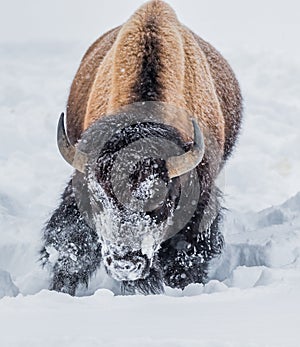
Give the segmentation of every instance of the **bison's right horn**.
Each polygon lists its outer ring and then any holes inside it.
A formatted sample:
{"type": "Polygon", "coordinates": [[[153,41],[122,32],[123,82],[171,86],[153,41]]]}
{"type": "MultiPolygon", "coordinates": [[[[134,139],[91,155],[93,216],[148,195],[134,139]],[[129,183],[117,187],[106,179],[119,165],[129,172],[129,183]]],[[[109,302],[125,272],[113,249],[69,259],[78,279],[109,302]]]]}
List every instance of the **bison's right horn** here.
{"type": "Polygon", "coordinates": [[[168,172],[170,178],[178,177],[187,173],[197,167],[202,160],[204,155],[205,149],[205,145],[203,136],[199,126],[195,119],[192,120],[194,131],[194,143],[192,148],[190,151],[179,156],[169,158],[166,163],[167,168],[168,172]]]}
{"type": "Polygon", "coordinates": [[[85,153],[78,151],[76,147],[71,144],[68,137],[66,133],[64,122],[64,113],[62,113],[59,120],[58,124],[57,133],[57,142],[59,150],[64,159],[72,166],[77,170],[83,173],[84,173],[85,169],[85,166],[87,162],[87,156],[85,153]]]}

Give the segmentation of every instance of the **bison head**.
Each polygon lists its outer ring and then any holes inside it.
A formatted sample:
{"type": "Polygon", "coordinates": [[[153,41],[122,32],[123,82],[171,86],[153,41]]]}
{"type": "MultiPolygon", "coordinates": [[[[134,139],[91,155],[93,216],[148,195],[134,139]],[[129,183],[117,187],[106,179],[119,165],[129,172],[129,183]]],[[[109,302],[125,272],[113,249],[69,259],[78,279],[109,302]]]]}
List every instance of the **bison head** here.
{"type": "Polygon", "coordinates": [[[166,115],[173,111],[169,106],[156,104],[150,107],[143,104],[128,107],[110,116],[106,116],[97,121],[82,134],[81,141],[74,147],[69,141],[65,130],[63,114],[60,119],[58,129],[58,146],[63,157],[77,170],[73,179],[73,187],[79,209],[89,225],[98,232],[102,245],[102,255],[107,272],[114,278],[121,281],[132,281],[147,277],[161,243],[175,234],[188,222],[196,208],[199,196],[199,190],[196,169],[204,156],[204,140],[197,121],[192,120],[193,130],[193,142],[185,143],[181,134],[166,115]]]}

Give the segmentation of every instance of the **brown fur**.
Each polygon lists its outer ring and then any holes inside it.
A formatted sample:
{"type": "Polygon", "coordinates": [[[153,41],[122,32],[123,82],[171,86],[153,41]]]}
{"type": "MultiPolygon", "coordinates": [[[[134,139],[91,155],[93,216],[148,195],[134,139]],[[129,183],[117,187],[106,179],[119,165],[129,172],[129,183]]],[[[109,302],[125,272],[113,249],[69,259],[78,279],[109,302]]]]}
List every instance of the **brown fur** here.
{"type": "MultiPolygon", "coordinates": [[[[67,117],[70,141],[75,143],[79,140],[81,135],[93,122],[106,115],[116,111],[122,106],[139,101],[163,101],[188,110],[198,121],[205,133],[209,132],[216,142],[220,161],[227,158],[231,151],[239,129],[242,109],[239,85],[229,65],[219,53],[210,45],[193,33],[179,22],[173,10],[165,2],[158,0],[152,0],[143,5],[125,24],[105,34],[92,45],[84,57],[74,80],[68,102],[67,117]]],[[[172,124],[180,130],[185,127],[179,115],[175,125],[172,119],[172,124]]],[[[192,138],[192,130],[189,125],[187,141],[192,138]]]]}

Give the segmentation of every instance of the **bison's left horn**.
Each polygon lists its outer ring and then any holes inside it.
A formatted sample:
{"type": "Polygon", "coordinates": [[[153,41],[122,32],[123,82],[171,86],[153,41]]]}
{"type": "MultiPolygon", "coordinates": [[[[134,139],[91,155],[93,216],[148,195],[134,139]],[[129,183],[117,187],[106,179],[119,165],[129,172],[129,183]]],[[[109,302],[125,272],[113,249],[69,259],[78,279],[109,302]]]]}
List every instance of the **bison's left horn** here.
{"type": "Polygon", "coordinates": [[[204,155],[205,150],[205,146],[203,136],[199,126],[197,122],[193,118],[194,136],[194,141],[193,148],[188,152],[179,156],[169,158],[166,163],[167,168],[168,172],[170,178],[178,177],[189,172],[198,166],[202,160],[204,155]]]}
{"type": "Polygon", "coordinates": [[[87,162],[87,156],[85,153],[78,151],[76,147],[71,144],[68,137],[65,129],[64,120],[64,113],[62,113],[59,120],[57,131],[57,143],[61,154],[66,161],[77,170],[83,173],[84,173],[85,169],[85,166],[87,162]]]}

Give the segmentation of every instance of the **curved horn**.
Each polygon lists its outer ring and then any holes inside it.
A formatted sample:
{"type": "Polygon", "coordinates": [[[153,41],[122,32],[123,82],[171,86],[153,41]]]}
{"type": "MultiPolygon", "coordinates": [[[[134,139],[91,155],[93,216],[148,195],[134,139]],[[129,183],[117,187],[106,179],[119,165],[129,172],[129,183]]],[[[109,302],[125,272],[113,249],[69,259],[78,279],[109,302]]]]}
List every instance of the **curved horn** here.
{"type": "Polygon", "coordinates": [[[77,170],[83,173],[84,173],[85,169],[85,166],[87,162],[87,155],[77,150],[76,147],[71,144],[66,133],[65,127],[64,124],[64,113],[62,113],[59,120],[58,124],[57,133],[57,142],[59,150],[64,159],[72,166],[77,170]]]}
{"type": "Polygon", "coordinates": [[[192,121],[194,129],[194,144],[192,149],[188,152],[176,157],[171,157],[167,160],[166,165],[168,172],[170,178],[178,177],[184,174],[189,172],[199,165],[202,160],[204,155],[205,149],[204,139],[202,133],[198,124],[194,118],[192,121]]]}

